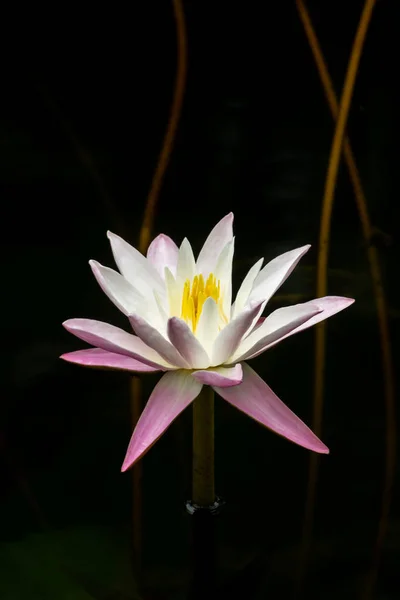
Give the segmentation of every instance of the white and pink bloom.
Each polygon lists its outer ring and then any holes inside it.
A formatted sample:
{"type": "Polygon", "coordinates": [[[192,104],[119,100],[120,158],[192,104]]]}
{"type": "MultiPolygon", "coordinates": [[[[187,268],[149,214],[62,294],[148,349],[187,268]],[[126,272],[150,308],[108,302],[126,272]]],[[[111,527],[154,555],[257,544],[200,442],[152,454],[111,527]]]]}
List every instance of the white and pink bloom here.
{"type": "Polygon", "coordinates": [[[69,319],[63,325],[68,331],[95,347],[61,355],[64,360],[86,366],[116,369],[133,372],[165,372],[149,398],[134,431],[121,469],[125,471],[144,455],[181,412],[195,400],[204,385],[209,385],[225,400],[263,425],[301,446],[320,453],[329,453],[328,449],[302,421],[283,403],[245,361],[255,357],[290,336],[312,326],[351,305],[354,299],[330,296],[276,310],[266,317],[261,316],[269,300],[290,274],[310,246],[305,246],[282,254],[262,268],[263,259],[259,260],[246,275],[232,304],[232,264],[234,251],[233,216],[231,212],[214,227],[204,244],[196,261],[189,240],[184,239],[179,249],[168,236],[162,234],[153,240],[145,257],[117,235],[108,233],[115,261],[120,273],[93,261],[89,263],[101,288],[110,299],[128,318],[135,335],[107,323],[86,319],[69,319]]]}

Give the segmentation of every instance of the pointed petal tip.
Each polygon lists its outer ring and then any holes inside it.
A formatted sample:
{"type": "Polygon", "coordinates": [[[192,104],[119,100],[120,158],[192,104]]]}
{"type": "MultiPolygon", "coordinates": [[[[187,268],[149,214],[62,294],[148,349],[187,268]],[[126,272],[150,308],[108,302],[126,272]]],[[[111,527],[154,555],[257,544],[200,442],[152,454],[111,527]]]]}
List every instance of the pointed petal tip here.
{"type": "Polygon", "coordinates": [[[71,355],[73,355],[76,353],[74,352],[66,352],[68,353],[63,353],[63,354],[59,356],[59,359],[69,363],[75,363],[76,365],[76,361],[74,361],[71,355]]]}
{"type": "Polygon", "coordinates": [[[333,305],[335,302],[337,307],[338,303],[337,305],[338,302],[341,306],[339,310],[346,308],[351,305],[355,303],[355,299],[353,298],[338,296],[326,296],[322,298],[315,298],[317,299],[311,301],[312,303],[316,303],[318,305],[319,301],[332,302],[333,305]]]}
{"type": "Polygon", "coordinates": [[[100,263],[97,261],[93,259],[91,259],[87,262],[94,273],[99,271],[99,267],[101,267],[100,263]]]}
{"type": "Polygon", "coordinates": [[[136,465],[143,457],[154,444],[154,442],[146,448],[141,451],[137,451],[133,453],[127,452],[122,464],[121,469],[120,468],[121,473],[125,473],[136,465]]]}
{"type": "Polygon", "coordinates": [[[117,241],[119,240],[126,241],[118,235],[109,230],[107,230],[106,234],[107,238],[111,241],[115,240],[117,241]]]}
{"type": "Polygon", "coordinates": [[[106,235],[107,239],[108,239],[111,246],[112,251],[114,252],[114,248],[116,243],[118,243],[118,240],[120,240],[119,236],[115,234],[109,230],[107,230],[106,235]]]}
{"type": "Polygon", "coordinates": [[[229,403],[259,423],[295,444],[319,454],[329,454],[329,449],[325,445],[300,418],[295,415],[276,395],[254,370],[246,363],[242,363],[243,373],[243,382],[238,386],[234,387],[216,388],[217,393],[229,403]]]}
{"type": "Polygon", "coordinates": [[[171,241],[172,241],[170,237],[166,234],[162,233],[159,233],[152,241],[154,242],[156,240],[171,241]]]}
{"type": "Polygon", "coordinates": [[[125,473],[135,467],[139,461],[143,456],[144,452],[138,456],[132,460],[132,459],[127,460],[127,458],[125,458],[121,467],[120,470],[121,473],[125,473]]]}
{"type": "Polygon", "coordinates": [[[124,461],[122,465],[120,470],[122,474],[123,473],[126,472],[132,465],[133,467],[133,463],[131,464],[126,461],[124,461]]]}
{"type": "Polygon", "coordinates": [[[87,322],[87,320],[82,318],[70,318],[72,319],[68,319],[62,323],[62,325],[68,332],[72,332],[76,329],[81,327],[83,323],[87,322]]]}

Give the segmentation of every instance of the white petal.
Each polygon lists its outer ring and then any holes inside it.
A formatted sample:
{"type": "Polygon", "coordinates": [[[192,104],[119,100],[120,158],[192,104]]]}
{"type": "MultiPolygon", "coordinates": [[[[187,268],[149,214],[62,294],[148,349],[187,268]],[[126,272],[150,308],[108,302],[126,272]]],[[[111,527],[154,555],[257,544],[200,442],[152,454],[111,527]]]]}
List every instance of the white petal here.
{"type": "Polygon", "coordinates": [[[140,338],[146,344],[151,348],[159,353],[168,363],[180,368],[186,369],[190,368],[188,364],[182,357],[173,345],[145,320],[137,315],[130,315],[129,319],[135,332],[140,338]]]}
{"type": "Polygon", "coordinates": [[[196,337],[207,353],[209,357],[212,355],[213,344],[219,333],[219,310],[217,305],[213,298],[210,297],[205,300],[196,330],[196,337]]]}
{"type": "Polygon", "coordinates": [[[231,387],[241,384],[243,377],[243,373],[241,363],[229,368],[223,367],[216,367],[205,370],[200,370],[192,372],[192,376],[200,382],[206,385],[221,387],[231,387]]]}
{"type": "Polygon", "coordinates": [[[147,251],[147,259],[155,268],[163,280],[165,276],[165,267],[168,267],[175,277],[177,267],[179,250],[176,244],[168,235],[160,234],[152,241],[147,251]]]}
{"type": "Polygon", "coordinates": [[[221,331],[215,341],[212,354],[212,365],[220,365],[225,363],[235,352],[240,344],[241,341],[255,320],[258,319],[263,303],[257,303],[246,308],[221,331]]]}
{"type": "Polygon", "coordinates": [[[235,363],[238,360],[246,360],[255,355],[261,348],[265,349],[278,340],[282,339],[290,332],[320,313],[323,310],[313,303],[305,303],[282,308],[275,311],[265,319],[264,323],[242,341],[232,359],[235,363]]]}
{"type": "Polygon", "coordinates": [[[259,273],[263,263],[264,259],[262,258],[254,264],[248,272],[243,281],[237,293],[235,301],[232,307],[232,312],[231,319],[238,315],[245,306],[248,300],[250,294],[252,290],[254,282],[259,273]]]}
{"type": "Polygon", "coordinates": [[[195,274],[196,267],[195,264],[195,260],[191,246],[186,237],[180,246],[179,250],[176,279],[178,283],[183,284],[187,279],[191,282],[195,274]]]}
{"type": "Polygon", "coordinates": [[[217,261],[220,254],[228,242],[232,240],[233,234],[232,226],[233,222],[233,213],[229,213],[215,226],[207,238],[199,254],[196,265],[197,269],[197,273],[202,273],[206,279],[210,273],[214,272],[217,261]]]}
{"type": "Polygon", "coordinates": [[[210,360],[205,350],[201,345],[199,341],[194,335],[186,323],[186,322],[181,319],[173,316],[168,323],[168,334],[171,342],[191,367],[195,369],[202,369],[210,367],[210,360]]]}
{"type": "Polygon", "coordinates": [[[117,272],[107,267],[105,267],[96,261],[90,259],[89,263],[92,269],[94,275],[102,290],[117,307],[126,315],[133,313],[138,313],[142,314],[145,304],[145,297],[136,289],[121,275],[117,272]]]}
{"type": "Polygon", "coordinates": [[[221,289],[223,312],[228,321],[230,320],[232,295],[232,266],[234,250],[234,237],[224,248],[219,257],[215,271],[215,276],[217,280],[220,280],[221,284],[221,289]]]}
{"type": "Polygon", "coordinates": [[[138,337],[128,333],[121,329],[107,323],[86,319],[70,319],[62,324],[70,333],[92,345],[107,351],[129,356],[153,367],[167,369],[175,368],[163,359],[158,353],[148,346],[138,337]]]}
{"type": "Polygon", "coordinates": [[[285,253],[277,257],[268,263],[261,271],[254,282],[252,291],[248,301],[256,301],[263,300],[268,301],[276,291],[284,282],[294,269],[304,254],[308,251],[311,246],[307,245],[302,247],[285,253]]]}
{"type": "Polygon", "coordinates": [[[180,316],[182,307],[182,286],[177,283],[174,277],[167,266],[165,269],[165,280],[166,284],[169,307],[168,314],[171,316],[180,316]]]}
{"type": "MultiPolygon", "coordinates": [[[[354,303],[354,299],[343,297],[328,296],[310,301],[301,305],[295,305],[305,307],[305,309],[312,307],[319,310],[316,314],[308,319],[303,320],[300,318],[298,324],[294,321],[289,325],[283,327],[279,330],[279,334],[271,337],[267,335],[264,339],[258,341],[252,349],[244,355],[249,359],[253,358],[285,339],[318,323],[343,310],[354,303]]],[[[282,312],[279,318],[283,319],[282,312]]],[[[241,350],[240,346],[236,354],[241,350]]],[[[288,309],[296,307],[285,307],[288,309]]],[[[271,317],[278,311],[274,312],[271,317]]],[[[282,311],[285,309],[278,309],[282,311]]]]}
{"type": "Polygon", "coordinates": [[[165,287],[161,278],[151,263],[140,252],[118,236],[110,232],[106,232],[110,242],[114,258],[119,270],[128,282],[145,295],[151,290],[156,289],[160,294],[165,294],[165,287]]]}
{"type": "Polygon", "coordinates": [[[154,291],[154,296],[155,300],[158,310],[160,318],[160,332],[166,337],[167,337],[166,333],[167,329],[167,324],[169,316],[169,301],[168,297],[163,301],[156,291],[154,291]]]}

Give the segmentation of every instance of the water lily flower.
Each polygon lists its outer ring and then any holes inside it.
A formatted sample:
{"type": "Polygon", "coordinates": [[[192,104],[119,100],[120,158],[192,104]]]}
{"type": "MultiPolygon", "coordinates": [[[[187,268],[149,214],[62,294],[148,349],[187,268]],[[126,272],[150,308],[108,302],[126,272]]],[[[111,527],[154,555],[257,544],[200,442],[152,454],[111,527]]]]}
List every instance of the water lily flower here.
{"type": "Polygon", "coordinates": [[[328,449],[304,423],[283,403],[246,362],[287,338],[337,313],[353,303],[353,299],[331,296],[277,309],[266,317],[261,316],[270,298],[287,278],[310,247],[306,245],[278,256],[262,268],[263,258],[252,266],[243,281],[232,304],[232,264],[234,251],[233,216],[231,212],[217,224],[207,238],[196,260],[189,242],[185,237],[179,249],[170,237],[162,234],[155,238],[149,247],[146,257],[118,236],[109,231],[108,236],[119,273],[92,260],[90,266],[101,288],[109,298],[128,318],[134,333],[129,333],[110,324],[88,319],[71,319],[62,324],[68,331],[94,347],[61,355],[64,360],[85,366],[117,369],[136,373],[163,371],[163,375],[155,387],[135,427],[122,467],[124,472],[143,456],[185,408],[195,400],[204,385],[210,386],[226,401],[263,425],[298,445],[319,453],[329,453],[328,449]]]}

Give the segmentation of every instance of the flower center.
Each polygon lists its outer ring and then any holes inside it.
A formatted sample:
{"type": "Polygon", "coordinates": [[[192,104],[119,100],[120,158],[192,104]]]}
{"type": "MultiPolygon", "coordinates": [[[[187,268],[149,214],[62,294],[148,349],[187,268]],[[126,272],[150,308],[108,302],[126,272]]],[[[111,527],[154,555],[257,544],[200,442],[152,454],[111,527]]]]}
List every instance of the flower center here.
{"type": "Polygon", "coordinates": [[[181,318],[187,322],[191,323],[193,332],[195,332],[202,310],[204,304],[207,298],[212,297],[218,305],[220,297],[220,282],[211,272],[206,281],[204,281],[203,275],[196,275],[191,283],[188,278],[184,284],[182,299],[181,318]]]}

